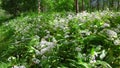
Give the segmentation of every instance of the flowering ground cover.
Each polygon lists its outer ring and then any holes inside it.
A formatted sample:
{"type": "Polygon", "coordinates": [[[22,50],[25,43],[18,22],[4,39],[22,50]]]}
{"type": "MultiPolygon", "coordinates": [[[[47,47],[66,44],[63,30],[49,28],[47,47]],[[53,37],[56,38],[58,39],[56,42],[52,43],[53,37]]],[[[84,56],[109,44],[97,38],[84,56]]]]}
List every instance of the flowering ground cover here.
{"type": "Polygon", "coordinates": [[[120,66],[120,12],[103,11],[101,12],[90,12],[92,13],[84,12],[76,14],[70,12],[64,13],[49,13],[37,15],[38,14],[29,14],[31,15],[17,17],[16,19],[11,20],[4,23],[0,26],[0,68],[6,68],[10,67],[15,68],[119,68],[120,66]]]}

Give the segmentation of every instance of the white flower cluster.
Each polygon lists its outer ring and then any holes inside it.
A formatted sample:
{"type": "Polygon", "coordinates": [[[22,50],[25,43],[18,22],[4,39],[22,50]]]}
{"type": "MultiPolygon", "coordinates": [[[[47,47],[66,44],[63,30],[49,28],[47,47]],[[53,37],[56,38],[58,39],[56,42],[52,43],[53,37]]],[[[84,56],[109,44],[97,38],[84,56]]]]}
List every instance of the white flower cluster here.
{"type": "Polygon", "coordinates": [[[8,59],[8,61],[12,62],[10,61],[15,60],[16,60],[16,57],[12,56],[11,55],[8,59]]]}
{"type": "Polygon", "coordinates": [[[95,63],[96,62],[96,58],[98,55],[95,51],[94,53],[91,57],[90,63],[95,63]]]}
{"type": "Polygon", "coordinates": [[[52,22],[54,22],[54,26],[55,28],[54,29],[60,28],[64,30],[68,29],[68,19],[66,18],[57,18],[52,22]]]}
{"type": "Polygon", "coordinates": [[[113,29],[118,33],[120,33],[120,24],[116,26],[118,27],[116,28],[113,29]]]}
{"type": "Polygon", "coordinates": [[[114,45],[120,45],[120,40],[119,39],[115,39],[117,40],[114,40],[114,45]]]}
{"type": "Polygon", "coordinates": [[[85,35],[86,36],[91,34],[92,32],[86,29],[87,30],[81,30],[80,33],[81,34],[84,36],[85,35]]]}
{"type": "Polygon", "coordinates": [[[72,20],[74,17],[74,15],[73,14],[69,14],[67,17],[68,20],[72,20]]]}
{"type": "Polygon", "coordinates": [[[105,50],[102,50],[101,54],[100,55],[100,59],[101,59],[105,58],[106,54],[107,54],[105,50]]]}
{"type": "Polygon", "coordinates": [[[118,37],[116,32],[112,30],[108,29],[107,28],[106,32],[108,36],[108,37],[113,38],[117,38],[118,37]]]}
{"type": "Polygon", "coordinates": [[[46,41],[45,38],[42,38],[40,44],[41,45],[36,46],[37,50],[35,50],[37,56],[38,55],[44,55],[46,53],[50,52],[52,48],[53,49],[55,47],[56,43],[56,39],[54,37],[52,40],[53,42],[46,41]]]}
{"type": "Polygon", "coordinates": [[[106,23],[105,22],[102,26],[102,28],[110,27],[110,24],[106,23]]]}
{"type": "Polygon", "coordinates": [[[23,65],[19,66],[15,65],[11,68],[27,68],[23,65]]]}
{"type": "Polygon", "coordinates": [[[120,31],[118,27],[117,28],[105,29],[103,29],[103,33],[104,31],[108,37],[108,39],[112,41],[114,45],[120,45],[120,39],[119,35],[120,31]]]}
{"type": "Polygon", "coordinates": [[[76,47],[75,51],[76,51],[80,52],[81,50],[81,48],[80,47],[76,47]]]}
{"type": "Polygon", "coordinates": [[[38,64],[40,63],[40,60],[36,58],[32,58],[33,63],[38,64]]]}

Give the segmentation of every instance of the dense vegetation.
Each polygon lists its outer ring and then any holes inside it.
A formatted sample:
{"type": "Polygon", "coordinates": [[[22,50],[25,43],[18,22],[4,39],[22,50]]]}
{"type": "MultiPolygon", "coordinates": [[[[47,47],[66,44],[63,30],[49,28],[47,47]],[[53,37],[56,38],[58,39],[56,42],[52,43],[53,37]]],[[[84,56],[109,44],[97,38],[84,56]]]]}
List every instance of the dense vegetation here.
{"type": "Polygon", "coordinates": [[[120,6],[119,0],[0,0],[0,68],[119,68],[120,66],[120,19],[119,4],[120,6]],[[77,13],[74,12],[76,11],[77,13]],[[83,11],[81,12],[78,11],[83,11]]]}
{"type": "Polygon", "coordinates": [[[106,68],[110,68],[114,67],[115,68],[120,67],[120,45],[120,23],[119,25],[120,19],[120,13],[118,12],[102,11],[104,12],[98,12],[86,13],[88,12],[79,13],[76,15],[73,13],[52,13],[36,15],[34,14],[30,14],[26,16],[22,16],[18,17],[15,19],[8,21],[4,23],[0,27],[0,54],[1,62],[0,66],[4,68],[6,68],[2,66],[10,67],[15,66],[13,67],[22,65],[28,68],[41,68],[39,67],[46,68],[82,68],[94,68],[99,67],[106,68]]]}

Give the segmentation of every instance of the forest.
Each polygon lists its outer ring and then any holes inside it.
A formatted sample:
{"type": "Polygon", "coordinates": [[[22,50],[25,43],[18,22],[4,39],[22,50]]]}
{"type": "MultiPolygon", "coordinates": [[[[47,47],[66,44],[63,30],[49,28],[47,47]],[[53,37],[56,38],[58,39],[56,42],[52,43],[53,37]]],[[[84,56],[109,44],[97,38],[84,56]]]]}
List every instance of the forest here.
{"type": "Polygon", "coordinates": [[[0,68],[120,68],[120,0],[0,0],[0,68]]]}

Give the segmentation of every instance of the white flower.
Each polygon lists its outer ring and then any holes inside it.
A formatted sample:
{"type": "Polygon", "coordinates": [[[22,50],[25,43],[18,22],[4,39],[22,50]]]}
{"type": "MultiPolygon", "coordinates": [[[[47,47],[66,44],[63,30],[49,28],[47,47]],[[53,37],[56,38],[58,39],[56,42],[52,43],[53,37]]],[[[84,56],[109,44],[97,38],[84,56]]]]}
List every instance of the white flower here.
{"type": "Polygon", "coordinates": [[[105,22],[102,26],[103,28],[108,27],[110,27],[110,24],[106,23],[105,22]]]}
{"type": "Polygon", "coordinates": [[[46,33],[49,34],[50,34],[50,31],[49,30],[45,30],[46,33]]]}
{"type": "Polygon", "coordinates": [[[118,28],[114,29],[115,32],[119,33],[120,31],[120,29],[116,29],[118,28]]]}
{"type": "Polygon", "coordinates": [[[119,29],[120,29],[120,24],[116,27],[119,29]]]}
{"type": "Polygon", "coordinates": [[[19,68],[19,66],[15,65],[11,68],[19,68]]]}
{"type": "Polygon", "coordinates": [[[97,52],[93,52],[95,53],[91,55],[91,58],[90,63],[95,63],[96,61],[96,56],[97,58],[99,53],[97,52]]]}
{"type": "Polygon", "coordinates": [[[8,61],[11,61],[16,59],[16,57],[12,56],[11,55],[8,59],[8,61]]]}
{"type": "Polygon", "coordinates": [[[82,30],[80,33],[84,35],[90,35],[92,33],[88,30],[82,30]]]}
{"type": "Polygon", "coordinates": [[[120,45],[120,40],[118,39],[114,41],[114,45],[120,45]]]}
{"type": "Polygon", "coordinates": [[[98,53],[96,52],[94,52],[94,56],[97,57],[98,55],[98,53]]]}
{"type": "Polygon", "coordinates": [[[95,63],[97,61],[95,60],[90,60],[90,63],[95,63]]]}
{"type": "Polygon", "coordinates": [[[107,35],[111,38],[117,38],[117,33],[115,31],[111,30],[106,30],[107,35]]]}
{"type": "Polygon", "coordinates": [[[90,63],[95,63],[96,61],[95,57],[93,57],[90,61],[90,63]]]}
{"type": "Polygon", "coordinates": [[[63,19],[62,17],[59,22],[64,23],[65,21],[64,17],[63,19]]]}
{"type": "Polygon", "coordinates": [[[23,66],[19,66],[19,68],[26,68],[26,67],[22,65],[23,66]]]}
{"type": "Polygon", "coordinates": [[[47,58],[44,54],[41,58],[42,60],[47,59],[47,58]]]}
{"type": "Polygon", "coordinates": [[[40,44],[41,49],[42,48],[47,46],[46,43],[48,42],[43,38],[42,37],[40,44]]]}
{"type": "Polygon", "coordinates": [[[40,63],[40,60],[36,58],[34,58],[32,59],[33,63],[38,64],[40,63]]]}
{"type": "Polygon", "coordinates": [[[75,50],[77,51],[81,51],[81,48],[77,47],[76,48],[75,50]]]}
{"type": "Polygon", "coordinates": [[[48,52],[51,52],[49,51],[55,47],[53,46],[50,46],[46,47],[40,50],[42,51],[40,51],[41,55],[42,55],[48,52]]]}
{"type": "Polygon", "coordinates": [[[11,68],[27,68],[23,65],[19,66],[15,65],[11,68]]]}
{"type": "Polygon", "coordinates": [[[42,55],[51,51],[51,48],[52,50],[55,46],[57,42],[55,38],[52,38],[52,41],[54,42],[49,42],[47,41],[43,38],[42,38],[40,43],[41,44],[35,47],[39,50],[35,50],[37,56],[38,55],[42,55]]]}
{"type": "Polygon", "coordinates": [[[103,59],[106,55],[106,53],[104,49],[100,55],[100,59],[103,59]]]}
{"type": "Polygon", "coordinates": [[[37,39],[41,38],[37,35],[35,35],[35,38],[37,39]]]}
{"type": "Polygon", "coordinates": [[[35,50],[36,55],[41,55],[40,51],[39,50],[35,50]]]}
{"type": "Polygon", "coordinates": [[[63,37],[68,38],[69,38],[69,35],[66,35],[63,37]]]}
{"type": "Polygon", "coordinates": [[[57,41],[53,36],[52,41],[55,43],[57,43],[57,41]]]}
{"type": "MultiPolygon", "coordinates": [[[[40,43],[42,49],[43,48],[49,46],[54,46],[56,44],[53,42],[49,42],[47,41],[43,38],[40,43]]],[[[55,40],[54,39],[54,41],[55,41],[55,40]]]]}
{"type": "Polygon", "coordinates": [[[70,20],[74,17],[73,16],[69,14],[68,17],[69,21],[70,20]]]}

